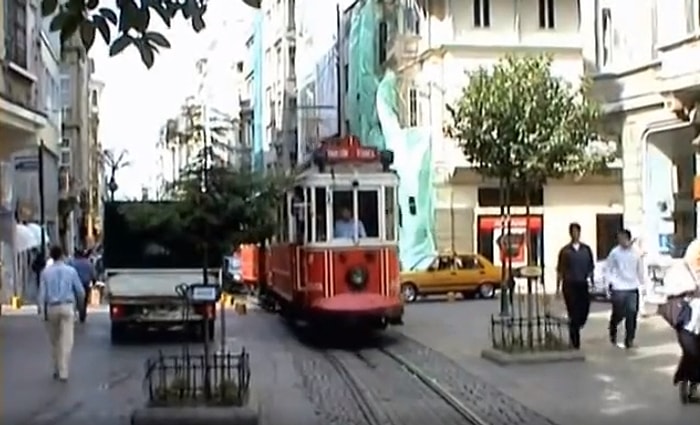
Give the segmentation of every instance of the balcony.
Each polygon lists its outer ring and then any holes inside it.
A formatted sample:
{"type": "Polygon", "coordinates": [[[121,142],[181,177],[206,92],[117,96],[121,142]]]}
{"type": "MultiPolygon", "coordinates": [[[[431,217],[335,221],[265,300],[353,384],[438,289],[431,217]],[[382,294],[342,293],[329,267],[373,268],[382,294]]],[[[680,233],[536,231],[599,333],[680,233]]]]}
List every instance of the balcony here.
{"type": "Polygon", "coordinates": [[[679,40],[659,47],[661,66],[658,88],[661,93],[675,93],[687,91],[695,91],[700,90],[700,63],[696,60],[689,60],[689,58],[700,57],[700,32],[679,40]]]}

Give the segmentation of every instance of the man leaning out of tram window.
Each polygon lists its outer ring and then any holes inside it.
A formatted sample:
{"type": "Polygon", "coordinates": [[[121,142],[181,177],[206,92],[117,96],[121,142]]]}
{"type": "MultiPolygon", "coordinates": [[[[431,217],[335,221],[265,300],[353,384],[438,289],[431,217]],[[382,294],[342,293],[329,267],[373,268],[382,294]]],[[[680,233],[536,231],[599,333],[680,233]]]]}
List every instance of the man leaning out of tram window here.
{"type": "Polygon", "coordinates": [[[347,207],[341,207],[339,211],[339,217],[334,224],[334,238],[355,238],[355,228],[357,227],[358,236],[362,238],[366,237],[366,233],[364,225],[359,219],[354,219],[351,209],[347,207]]]}

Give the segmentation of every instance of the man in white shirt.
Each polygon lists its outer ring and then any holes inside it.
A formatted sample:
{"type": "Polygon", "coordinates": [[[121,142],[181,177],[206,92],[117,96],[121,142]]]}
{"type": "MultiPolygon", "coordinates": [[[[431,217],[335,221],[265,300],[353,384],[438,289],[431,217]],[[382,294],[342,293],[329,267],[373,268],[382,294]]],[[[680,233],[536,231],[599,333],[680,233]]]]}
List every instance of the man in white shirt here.
{"type": "Polygon", "coordinates": [[[609,335],[611,344],[629,349],[633,347],[637,326],[637,318],[639,307],[639,301],[640,290],[644,282],[643,262],[639,251],[632,246],[632,238],[629,230],[623,229],[618,232],[618,245],[611,250],[606,262],[606,269],[610,285],[612,309],[609,326],[609,335]],[[625,334],[624,345],[619,345],[617,338],[619,324],[625,320],[625,334]]]}

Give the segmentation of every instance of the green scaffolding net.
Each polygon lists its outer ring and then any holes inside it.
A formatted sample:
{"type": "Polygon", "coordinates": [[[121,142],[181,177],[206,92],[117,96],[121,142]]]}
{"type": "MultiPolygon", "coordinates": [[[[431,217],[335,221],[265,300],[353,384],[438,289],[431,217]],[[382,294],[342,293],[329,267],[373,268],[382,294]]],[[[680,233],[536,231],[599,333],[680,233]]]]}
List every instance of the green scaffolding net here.
{"type": "Polygon", "coordinates": [[[350,27],[348,37],[348,62],[347,75],[348,87],[345,109],[350,132],[358,136],[366,145],[393,151],[395,156],[394,168],[400,179],[398,199],[401,219],[399,235],[400,259],[402,270],[425,270],[432,262],[436,253],[434,230],[435,223],[431,136],[429,128],[402,126],[400,116],[399,78],[393,70],[383,71],[379,64],[379,26],[381,15],[376,0],[366,0],[357,4],[349,13],[350,27]]]}

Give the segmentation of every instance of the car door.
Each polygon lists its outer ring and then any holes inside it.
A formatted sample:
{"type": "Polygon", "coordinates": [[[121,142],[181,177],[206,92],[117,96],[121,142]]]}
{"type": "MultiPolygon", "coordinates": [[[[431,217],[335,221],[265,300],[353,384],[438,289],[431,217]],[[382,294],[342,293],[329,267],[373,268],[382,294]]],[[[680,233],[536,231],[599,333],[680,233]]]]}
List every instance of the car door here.
{"type": "Polygon", "coordinates": [[[474,255],[460,255],[455,258],[455,263],[456,275],[452,282],[451,291],[468,291],[475,290],[478,286],[486,277],[486,272],[476,256],[474,255]]]}
{"type": "Polygon", "coordinates": [[[429,269],[430,275],[430,283],[428,288],[426,288],[425,292],[436,293],[448,292],[454,277],[454,262],[452,257],[447,255],[439,255],[429,269]]]}

